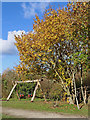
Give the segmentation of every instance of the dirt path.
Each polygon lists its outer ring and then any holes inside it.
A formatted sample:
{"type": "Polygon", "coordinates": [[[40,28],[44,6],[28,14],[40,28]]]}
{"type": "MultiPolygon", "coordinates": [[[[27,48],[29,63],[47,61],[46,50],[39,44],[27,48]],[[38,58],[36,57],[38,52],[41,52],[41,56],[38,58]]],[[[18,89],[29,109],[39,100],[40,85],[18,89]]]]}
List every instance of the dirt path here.
{"type": "Polygon", "coordinates": [[[3,109],[2,107],[2,113],[13,116],[20,118],[85,118],[83,116],[75,115],[68,115],[64,114],[66,115],[59,113],[61,114],[57,113],[45,112],[36,111],[26,110],[20,109],[8,108],[4,107],[3,109]]]}

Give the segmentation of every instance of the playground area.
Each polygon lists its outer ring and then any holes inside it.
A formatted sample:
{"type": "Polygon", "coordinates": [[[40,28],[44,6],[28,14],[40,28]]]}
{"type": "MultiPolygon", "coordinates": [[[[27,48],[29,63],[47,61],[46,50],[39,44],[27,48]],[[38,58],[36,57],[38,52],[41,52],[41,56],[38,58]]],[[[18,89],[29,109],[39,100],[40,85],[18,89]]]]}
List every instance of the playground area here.
{"type": "MultiPolygon", "coordinates": [[[[34,80],[22,81],[15,81],[15,85],[14,83],[13,87],[10,92],[7,98],[7,102],[9,100],[14,90],[17,85],[18,84],[25,83],[23,84],[28,83],[37,83],[34,89],[34,93],[32,89],[31,91],[30,88],[28,92],[29,92],[28,94],[28,98],[32,97],[31,100],[31,102],[33,102],[35,97],[36,91],[40,85],[40,88],[45,99],[45,96],[42,89],[41,90],[41,86],[40,81],[43,81],[43,79],[36,79],[38,80],[34,80]]],[[[21,92],[19,96],[17,89],[16,91],[17,95],[17,96],[19,100],[22,98],[27,98],[25,97],[26,95],[25,94],[21,94],[21,92]]],[[[25,92],[25,89],[22,90],[25,92]]],[[[32,85],[31,87],[33,87],[32,85]]],[[[45,100],[46,102],[46,99],[45,100]]]]}
{"type": "MultiPolygon", "coordinates": [[[[83,102],[79,103],[80,110],[79,108],[79,111],[76,104],[68,104],[66,96],[66,100],[63,98],[59,99],[53,98],[55,99],[50,99],[42,88],[43,84],[41,83],[44,82],[43,79],[36,79],[38,80],[24,81],[16,81],[9,93],[7,98],[6,99],[2,99],[2,110],[3,118],[88,118],[88,104],[86,105],[85,106],[83,102]],[[27,83],[30,83],[31,87],[32,88],[28,88],[27,83]],[[28,90],[27,89],[28,93],[27,91],[26,93],[24,88],[27,86],[28,90]],[[43,97],[37,97],[37,94],[42,94],[40,95],[43,97]],[[20,89],[20,87],[23,88],[23,89],[20,89]],[[17,86],[20,85],[22,86],[17,86]],[[39,93],[38,92],[39,89],[39,93]]],[[[45,84],[44,85],[45,87],[45,84]]]]}

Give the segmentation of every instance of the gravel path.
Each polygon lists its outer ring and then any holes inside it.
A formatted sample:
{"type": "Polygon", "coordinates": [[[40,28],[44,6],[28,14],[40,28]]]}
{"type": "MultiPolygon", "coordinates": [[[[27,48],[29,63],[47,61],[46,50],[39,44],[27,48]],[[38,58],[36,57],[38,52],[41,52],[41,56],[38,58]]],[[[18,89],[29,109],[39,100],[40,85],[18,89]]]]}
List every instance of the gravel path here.
{"type": "Polygon", "coordinates": [[[2,113],[13,116],[20,118],[85,118],[83,116],[75,115],[68,115],[64,114],[66,115],[60,113],[56,113],[46,112],[35,111],[20,109],[8,108],[4,107],[3,109],[2,107],[2,113]]]}

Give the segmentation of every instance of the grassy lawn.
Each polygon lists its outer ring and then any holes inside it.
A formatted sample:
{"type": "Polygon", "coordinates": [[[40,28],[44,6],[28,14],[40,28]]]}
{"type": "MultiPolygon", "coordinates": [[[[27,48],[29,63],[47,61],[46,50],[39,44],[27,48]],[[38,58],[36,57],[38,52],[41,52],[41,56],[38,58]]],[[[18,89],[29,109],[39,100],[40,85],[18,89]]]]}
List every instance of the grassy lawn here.
{"type": "Polygon", "coordinates": [[[14,117],[9,115],[3,114],[2,113],[2,118],[14,118],[14,117]]]}
{"type": "Polygon", "coordinates": [[[53,107],[54,101],[48,101],[47,103],[42,100],[44,99],[35,99],[35,101],[34,102],[30,102],[30,100],[25,100],[27,99],[23,100],[19,101],[19,100],[10,99],[10,101],[3,101],[2,104],[3,107],[7,107],[11,108],[22,109],[33,110],[42,111],[55,112],[59,113],[57,112],[62,113],[72,114],[76,115],[74,114],[78,115],[77,114],[88,117],[88,105],[84,106],[79,110],[78,110],[76,105],[71,105],[65,102],[59,102],[58,100],[58,107],[53,107]]]}
{"type": "Polygon", "coordinates": [[[27,120],[24,118],[16,118],[13,116],[8,115],[4,114],[2,114],[2,120],[27,120]]]}

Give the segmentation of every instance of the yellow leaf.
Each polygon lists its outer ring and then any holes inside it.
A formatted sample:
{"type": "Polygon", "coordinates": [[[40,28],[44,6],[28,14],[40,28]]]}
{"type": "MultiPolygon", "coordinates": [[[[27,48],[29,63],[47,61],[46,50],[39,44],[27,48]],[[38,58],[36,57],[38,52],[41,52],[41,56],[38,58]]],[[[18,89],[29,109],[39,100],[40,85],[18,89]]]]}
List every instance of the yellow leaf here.
{"type": "Polygon", "coordinates": [[[58,61],[61,62],[61,60],[58,61]]]}

